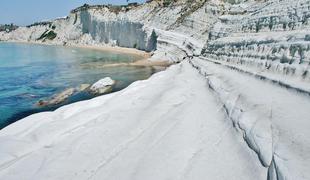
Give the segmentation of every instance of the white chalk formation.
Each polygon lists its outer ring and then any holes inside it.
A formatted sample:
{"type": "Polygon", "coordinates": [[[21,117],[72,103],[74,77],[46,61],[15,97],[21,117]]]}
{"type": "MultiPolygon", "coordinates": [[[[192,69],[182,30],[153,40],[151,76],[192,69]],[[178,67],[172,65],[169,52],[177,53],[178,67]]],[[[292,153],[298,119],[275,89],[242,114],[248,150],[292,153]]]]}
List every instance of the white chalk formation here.
{"type": "Polygon", "coordinates": [[[68,17],[52,21],[52,25],[39,25],[28,28],[22,27],[10,33],[0,32],[0,40],[9,41],[42,42],[38,39],[46,30],[57,32],[57,37],[43,42],[47,44],[121,46],[153,52],[151,60],[168,60],[172,62],[182,62],[154,75],[148,80],[135,83],[119,92],[63,107],[53,112],[36,114],[18,122],[0,131],[0,179],[110,179],[216,179],[220,180],[229,179],[305,180],[310,179],[310,158],[309,107],[310,81],[309,83],[310,44],[310,4],[310,0],[224,1],[214,0],[189,2],[185,0],[180,0],[167,6],[162,6],[157,0],[126,10],[114,11],[108,7],[89,7],[72,11],[68,17]]]}

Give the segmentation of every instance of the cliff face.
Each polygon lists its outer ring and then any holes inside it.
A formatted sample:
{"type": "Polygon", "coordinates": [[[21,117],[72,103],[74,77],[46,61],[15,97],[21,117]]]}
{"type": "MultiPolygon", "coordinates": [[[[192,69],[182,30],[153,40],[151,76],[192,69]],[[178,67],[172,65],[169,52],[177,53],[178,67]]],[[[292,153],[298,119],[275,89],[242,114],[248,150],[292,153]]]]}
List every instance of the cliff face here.
{"type": "Polygon", "coordinates": [[[127,20],[111,21],[101,21],[92,17],[88,11],[81,11],[79,15],[80,15],[80,22],[82,26],[82,34],[90,34],[93,40],[96,40],[96,42],[101,43],[110,44],[123,47],[131,48],[135,48],[146,51],[151,51],[156,50],[157,38],[156,33],[155,35],[154,30],[150,36],[146,35],[148,34],[143,29],[143,24],[134,22],[131,22],[127,20]]]}
{"type": "Polygon", "coordinates": [[[171,4],[170,6],[164,7],[159,3],[155,1],[138,6],[129,8],[116,9],[106,6],[93,6],[82,7],[72,11],[68,17],[52,21],[51,24],[33,26],[29,28],[22,27],[11,33],[0,33],[0,40],[12,40],[33,42],[37,41],[52,44],[82,44],[101,45],[105,44],[133,48],[148,51],[155,51],[154,59],[177,61],[183,60],[189,54],[200,54],[204,44],[208,38],[207,33],[211,26],[215,22],[216,17],[219,12],[218,2],[210,2],[206,4],[202,1],[190,3],[185,0],[181,0],[171,4]],[[58,36],[54,39],[40,39],[40,36],[46,31],[54,31],[58,36]]]}
{"type": "Polygon", "coordinates": [[[200,55],[203,49],[203,55],[212,59],[247,64],[251,66],[262,66],[272,71],[276,71],[286,75],[297,76],[309,81],[308,69],[310,50],[310,35],[307,31],[309,27],[309,1],[305,0],[294,2],[290,0],[270,0],[265,2],[249,1],[231,4],[223,1],[191,1],[181,0],[164,7],[160,2],[154,1],[138,6],[127,8],[123,7],[116,10],[107,6],[93,6],[82,7],[72,11],[67,18],[54,20],[50,24],[28,27],[21,27],[10,33],[0,32],[0,40],[39,41],[55,44],[94,44],[99,45],[106,44],[132,48],[148,51],[155,51],[154,59],[167,59],[173,61],[179,61],[188,55],[200,55]],[[39,39],[45,31],[54,31],[58,36],[54,39],[39,39]]]}
{"type": "Polygon", "coordinates": [[[219,20],[212,29],[209,35],[209,40],[206,44],[204,55],[209,58],[221,61],[231,64],[242,64],[242,66],[249,66],[257,68],[264,71],[275,72],[282,75],[290,77],[296,77],[309,82],[309,78],[310,50],[310,35],[309,31],[310,27],[309,20],[310,22],[310,1],[296,1],[284,0],[280,1],[273,0],[264,2],[249,2],[233,5],[229,8],[226,14],[219,16],[219,20]]]}
{"type": "MultiPolygon", "coordinates": [[[[67,18],[58,19],[48,24],[42,24],[30,27],[21,27],[10,33],[0,32],[0,39],[34,42],[44,42],[50,44],[65,44],[112,45],[139,49],[153,52],[150,60],[166,60],[177,62],[186,59],[204,78],[209,89],[204,89],[196,94],[201,94],[205,91],[211,91],[217,98],[216,103],[221,104],[225,112],[225,117],[232,122],[233,128],[241,134],[242,140],[257,156],[256,160],[259,164],[260,176],[264,173],[268,180],[297,179],[309,179],[310,175],[307,170],[310,166],[309,156],[305,155],[309,153],[309,135],[307,128],[309,116],[307,109],[309,107],[310,81],[309,69],[310,59],[310,0],[295,1],[291,0],[245,1],[203,1],[199,0],[195,1],[180,0],[165,6],[156,0],[137,7],[115,9],[105,6],[84,7],[73,10],[67,18]],[[56,37],[41,36],[48,33],[56,34],[56,37]]],[[[190,94],[184,82],[198,77],[196,73],[191,73],[191,76],[182,76],[171,94],[177,91],[187,89],[182,94],[171,101],[190,94]]],[[[189,65],[183,62],[168,79],[172,79],[174,75],[182,74],[182,71],[191,71],[189,65]]],[[[174,82],[161,86],[167,88],[174,82]]],[[[196,159],[189,159],[189,164],[196,159]]],[[[178,102],[172,105],[178,107],[178,102]]],[[[163,92],[170,91],[164,88],[163,92]]]]}

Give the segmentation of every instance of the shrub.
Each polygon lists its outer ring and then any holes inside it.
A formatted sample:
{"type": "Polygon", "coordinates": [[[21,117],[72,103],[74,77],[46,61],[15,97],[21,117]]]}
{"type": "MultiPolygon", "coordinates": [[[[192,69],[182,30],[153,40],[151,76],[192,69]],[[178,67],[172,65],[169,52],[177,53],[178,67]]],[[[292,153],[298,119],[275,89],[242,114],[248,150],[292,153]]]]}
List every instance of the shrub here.
{"type": "Polygon", "coordinates": [[[52,40],[56,38],[57,37],[57,33],[55,33],[55,32],[51,30],[52,31],[47,30],[36,40],[46,40],[47,39],[52,40]]]}

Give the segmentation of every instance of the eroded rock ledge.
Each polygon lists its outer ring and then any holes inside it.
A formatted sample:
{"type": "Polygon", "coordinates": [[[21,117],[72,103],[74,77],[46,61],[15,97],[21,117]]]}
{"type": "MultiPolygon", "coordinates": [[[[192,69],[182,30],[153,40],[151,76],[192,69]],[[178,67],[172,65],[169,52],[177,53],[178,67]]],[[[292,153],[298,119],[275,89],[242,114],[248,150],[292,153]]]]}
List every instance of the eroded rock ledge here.
{"type": "MultiPolygon", "coordinates": [[[[101,173],[109,177],[113,174],[118,157],[127,158],[135,151],[130,147],[143,140],[144,135],[151,129],[158,126],[156,133],[148,135],[151,137],[161,131],[163,137],[170,133],[173,128],[192,117],[187,116],[181,117],[177,113],[190,107],[196,113],[191,104],[204,104],[197,95],[205,96],[211,90],[218,101],[212,99],[212,106],[222,106],[224,110],[217,110],[226,115],[241,137],[238,145],[253,150],[257,156],[250,169],[246,169],[246,173],[251,172],[254,176],[230,176],[231,179],[247,179],[252,178],[273,180],[292,179],[309,180],[310,160],[308,156],[309,149],[308,116],[310,84],[309,79],[310,50],[309,17],[310,1],[306,0],[297,1],[289,0],[249,1],[197,1],[180,0],[166,4],[161,1],[152,1],[143,5],[117,10],[107,6],[84,7],[72,11],[68,17],[55,20],[50,23],[18,28],[10,33],[0,32],[0,39],[7,41],[23,41],[32,42],[43,41],[48,44],[74,45],[101,45],[120,46],[139,49],[152,52],[151,60],[168,60],[172,62],[179,62],[191,59],[192,65],[201,75],[197,76],[184,61],[147,82],[147,86],[133,86],[123,92],[103,97],[105,103],[112,97],[120,100],[123,95],[129,94],[133,99],[127,102],[128,107],[136,106],[136,101],[147,101],[149,97],[157,100],[146,107],[161,107],[168,103],[169,107],[156,113],[144,109],[150,123],[146,128],[141,120],[132,124],[143,126],[132,132],[121,137],[129,137],[115,145],[115,149],[102,151],[110,153],[107,158],[103,157],[91,174],[90,179],[94,178],[101,173]],[[135,98],[140,88],[149,87],[160,89],[135,98]],[[43,33],[54,31],[57,37],[40,39],[43,33]],[[157,77],[168,81],[158,88],[155,82],[157,77]],[[207,84],[210,90],[190,83],[197,81],[207,84]],[[155,120],[168,117],[175,120],[175,124],[155,120]],[[169,81],[164,76],[174,79],[175,74],[183,78],[177,82],[169,81]],[[199,89],[187,89],[183,81],[199,89]],[[172,128],[162,132],[169,124],[172,128]],[[174,96],[174,92],[183,92],[184,89],[187,93],[178,93],[174,96]],[[165,96],[170,97],[170,101],[166,101],[165,96]],[[185,101],[189,104],[183,107],[185,101]],[[188,98],[192,94],[194,99],[188,98]],[[162,91],[163,95],[157,94],[162,91]]],[[[93,104],[89,102],[90,109],[83,109],[83,113],[69,113],[74,108],[81,108],[76,105],[64,108],[56,114],[49,114],[49,121],[66,119],[70,117],[85,117],[80,119],[83,125],[78,127],[66,124],[69,130],[60,133],[68,134],[92,125],[91,121],[103,121],[110,118],[109,111],[100,115],[95,113],[88,118],[85,112],[96,112],[107,107],[99,106],[97,102],[93,104]]],[[[203,147],[193,150],[180,146],[187,152],[173,151],[190,156],[180,176],[176,163],[171,165],[176,179],[199,179],[199,164],[194,164],[201,158],[211,162],[218,162],[208,156],[203,147]]],[[[158,136],[158,140],[150,145],[150,150],[155,147],[166,148],[170,152],[162,138],[158,136]]],[[[147,159],[141,158],[141,162],[151,162],[159,168],[164,167],[145,152],[147,159]]],[[[230,168],[244,164],[242,160],[231,166],[215,166],[220,169],[224,168],[229,175],[230,168]]],[[[128,115],[114,118],[123,122],[130,117],[137,117],[124,109],[128,115]]],[[[138,168],[130,173],[134,177],[154,177],[142,175],[138,168]]],[[[212,175],[214,168],[204,164],[203,170],[212,175]]],[[[15,161],[12,157],[6,156],[7,160],[2,166],[15,161]]],[[[253,161],[253,156],[245,153],[245,161],[249,160],[253,161]]],[[[43,115],[34,115],[33,125],[43,115]]],[[[201,137],[188,131],[187,137],[201,137]]],[[[222,172],[211,178],[220,180],[222,172]]],[[[194,132],[199,132],[192,124],[188,124],[194,132]]],[[[153,175],[151,169],[146,169],[146,175],[153,175]]],[[[172,172],[162,168],[165,176],[172,172]]],[[[124,128],[119,131],[122,135],[128,129],[124,128]]],[[[173,133],[184,135],[181,130],[173,133]]],[[[53,141],[45,146],[53,147],[53,141]]],[[[178,141],[177,136],[168,136],[178,141]]],[[[131,165],[132,158],[125,162],[131,165]]],[[[14,134],[7,130],[5,135],[14,134]]],[[[98,128],[96,137],[101,135],[98,128]]],[[[207,140],[202,138],[202,142],[213,141],[207,140]]],[[[221,138],[214,146],[222,142],[221,138]]],[[[191,147],[194,145],[186,141],[191,147]]],[[[24,157],[24,153],[17,157],[24,157]]],[[[204,107],[201,111],[207,111],[204,107]]],[[[109,121],[110,125],[116,125],[109,121]]],[[[123,171],[129,170],[123,167],[123,171]]]]}

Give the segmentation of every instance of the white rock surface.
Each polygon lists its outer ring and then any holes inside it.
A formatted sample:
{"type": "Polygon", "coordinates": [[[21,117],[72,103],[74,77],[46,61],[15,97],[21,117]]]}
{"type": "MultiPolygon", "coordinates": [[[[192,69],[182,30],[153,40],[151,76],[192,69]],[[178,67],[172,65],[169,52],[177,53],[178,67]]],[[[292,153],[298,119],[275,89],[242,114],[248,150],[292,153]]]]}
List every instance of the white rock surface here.
{"type": "Polygon", "coordinates": [[[92,85],[91,88],[93,90],[97,90],[95,89],[101,88],[107,86],[111,86],[115,84],[115,81],[110,78],[111,77],[108,77],[101,79],[92,85]]]}
{"type": "MultiPolygon", "coordinates": [[[[242,1],[231,4],[225,1],[212,0],[205,3],[188,3],[184,0],[179,0],[173,6],[163,7],[154,1],[127,11],[114,12],[106,7],[92,7],[86,10],[86,16],[80,11],[73,12],[66,18],[53,21],[57,35],[56,39],[43,43],[56,44],[122,45],[128,47],[144,48],[153,43],[152,34],[157,36],[156,48],[151,60],[169,60],[175,62],[184,61],[156,74],[148,80],[135,83],[122,91],[60,108],[54,112],[40,113],[21,120],[0,131],[0,179],[11,180],[32,179],[144,179],[213,179],[217,180],[229,179],[310,180],[309,131],[310,104],[309,65],[310,51],[309,18],[310,0],[294,0],[242,1]],[[111,30],[115,25],[124,28],[137,27],[130,30],[119,31],[119,36],[106,33],[104,26],[111,30]],[[121,38],[129,32],[135,38],[121,38]]],[[[37,42],[36,39],[46,30],[51,30],[49,26],[36,26],[29,28],[20,28],[10,33],[0,32],[0,40],[37,42]]]]}
{"type": "Polygon", "coordinates": [[[298,93],[295,89],[285,88],[281,87],[277,82],[271,83],[266,80],[252,74],[208,61],[195,58],[192,62],[194,66],[199,68],[199,72],[207,78],[209,86],[212,88],[223,104],[236,129],[242,133],[250,148],[256,152],[263,166],[268,167],[269,174],[278,174],[271,179],[293,179],[304,180],[309,179],[310,174],[307,170],[310,166],[310,157],[306,152],[310,150],[310,142],[308,137],[310,137],[310,131],[308,131],[310,100],[308,94],[298,93]]]}
{"type": "Polygon", "coordinates": [[[110,90],[111,90],[112,86],[116,83],[115,80],[114,80],[109,77],[105,77],[107,78],[104,78],[98,81],[91,86],[90,89],[91,92],[97,94],[101,94],[105,93],[110,90]]]}
{"type": "Polygon", "coordinates": [[[222,106],[206,84],[206,80],[189,63],[185,62],[174,66],[165,71],[156,74],[148,80],[134,83],[127,88],[119,92],[66,106],[52,112],[36,114],[18,122],[0,131],[0,168],[0,179],[13,180],[21,178],[25,180],[86,179],[116,179],[153,180],[166,179],[203,179],[207,177],[220,180],[227,179],[237,180],[264,179],[267,173],[267,168],[263,167],[257,159],[255,153],[248,148],[241,136],[233,127],[222,106]]]}

